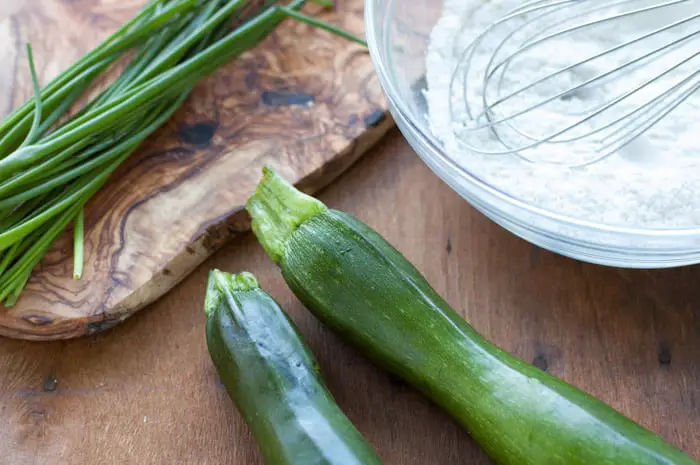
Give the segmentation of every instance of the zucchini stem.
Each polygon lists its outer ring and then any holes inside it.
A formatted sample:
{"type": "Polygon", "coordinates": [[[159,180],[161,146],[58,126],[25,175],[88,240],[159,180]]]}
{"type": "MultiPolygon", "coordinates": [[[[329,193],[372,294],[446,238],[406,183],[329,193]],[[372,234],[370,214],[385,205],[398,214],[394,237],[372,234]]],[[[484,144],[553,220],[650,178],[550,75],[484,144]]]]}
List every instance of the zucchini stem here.
{"type": "Polygon", "coordinates": [[[291,234],[304,222],[317,215],[327,211],[327,207],[317,199],[301,192],[283,178],[271,167],[265,166],[263,170],[263,177],[252,197],[248,201],[246,207],[252,219],[252,228],[260,243],[275,263],[279,264],[283,256],[286,243],[291,234]]]}
{"type": "Polygon", "coordinates": [[[233,298],[232,293],[238,293],[249,292],[259,289],[259,285],[257,280],[254,275],[248,272],[242,272],[238,274],[231,274],[215,269],[210,272],[205,302],[205,313],[208,317],[218,308],[223,300],[228,300],[233,298]]]}

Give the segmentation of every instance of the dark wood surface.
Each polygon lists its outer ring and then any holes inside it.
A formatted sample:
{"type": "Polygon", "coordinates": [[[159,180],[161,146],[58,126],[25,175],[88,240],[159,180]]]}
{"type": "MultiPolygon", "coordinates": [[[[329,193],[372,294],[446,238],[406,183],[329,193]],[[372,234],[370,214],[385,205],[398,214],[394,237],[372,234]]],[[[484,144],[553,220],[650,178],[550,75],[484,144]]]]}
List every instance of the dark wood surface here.
{"type": "MultiPolygon", "coordinates": [[[[289,19],[260,45],[201,81],[189,100],[164,127],[153,135],[120,169],[86,208],[86,262],[82,281],[73,280],[72,234],[65,234],[36,271],[17,305],[10,312],[0,311],[0,335],[38,340],[71,338],[109,329],[167,292],[222,245],[248,227],[242,206],[256,186],[262,165],[269,164],[311,193],[330,183],[394,125],[385,115],[386,104],[366,48],[289,19]]],[[[26,40],[31,42],[43,85],[137,13],[147,0],[0,0],[0,57],[6,66],[0,67],[0,116],[24,102],[33,93],[24,49],[26,40]]],[[[332,10],[311,5],[304,11],[357,34],[363,34],[363,0],[343,0],[332,10]]]]}
{"type": "MultiPolygon", "coordinates": [[[[155,305],[107,333],[72,341],[40,343],[0,340],[0,461],[3,465],[132,464],[262,465],[262,461],[245,425],[219,384],[205,347],[202,305],[208,271],[213,267],[235,272],[247,269],[257,274],[263,286],[291,313],[318,358],[332,390],[341,405],[389,465],[485,465],[489,463],[469,437],[445,415],[404,384],[376,368],[324,328],[297,302],[252,236],[236,238],[155,305]]],[[[320,196],[326,203],[356,215],[383,234],[417,265],[430,281],[477,329],[504,348],[598,396],[700,460],[700,267],[655,272],[619,270],[584,264],[537,249],[493,224],[456,195],[422,164],[397,132],[393,134],[320,196]]]]}

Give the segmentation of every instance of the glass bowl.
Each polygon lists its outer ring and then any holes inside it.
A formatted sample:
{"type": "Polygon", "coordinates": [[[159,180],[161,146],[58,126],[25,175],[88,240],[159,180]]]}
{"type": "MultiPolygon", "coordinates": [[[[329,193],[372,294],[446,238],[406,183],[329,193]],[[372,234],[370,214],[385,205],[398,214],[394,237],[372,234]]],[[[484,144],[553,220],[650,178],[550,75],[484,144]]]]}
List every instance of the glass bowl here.
{"type": "Polygon", "coordinates": [[[700,263],[700,228],[684,229],[647,229],[610,226],[566,216],[532,205],[494,187],[459,165],[444,152],[441,142],[431,133],[427,116],[427,105],[424,97],[425,81],[425,60],[430,34],[441,13],[443,0],[365,0],[365,26],[372,59],[382,87],[388,98],[391,113],[405,138],[429,168],[473,206],[498,224],[520,237],[550,251],[591,263],[628,268],[667,268],[700,263]]]}

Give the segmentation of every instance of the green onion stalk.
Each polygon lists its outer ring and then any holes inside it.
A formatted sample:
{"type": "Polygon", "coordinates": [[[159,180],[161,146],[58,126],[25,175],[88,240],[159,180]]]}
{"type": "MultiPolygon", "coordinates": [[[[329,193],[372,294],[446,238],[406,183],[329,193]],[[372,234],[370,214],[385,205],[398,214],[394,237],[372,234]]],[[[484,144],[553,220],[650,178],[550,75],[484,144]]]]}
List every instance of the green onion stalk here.
{"type": "MultiPolygon", "coordinates": [[[[359,38],[300,12],[307,0],[294,0],[290,2],[237,0],[152,0],[133,19],[44,87],[40,88],[30,45],[27,51],[35,96],[0,123],[0,301],[9,307],[16,302],[36,266],[70,224],[74,224],[74,278],[82,277],[84,254],[84,206],[120,165],[184,103],[198,81],[259,43],[284,19],[291,17],[363,44],[359,38]],[[124,59],[127,65],[110,85],[74,114],[68,115],[80,97],[102,76],[124,59]]],[[[313,2],[330,7],[332,2],[317,0],[313,2]]]]}

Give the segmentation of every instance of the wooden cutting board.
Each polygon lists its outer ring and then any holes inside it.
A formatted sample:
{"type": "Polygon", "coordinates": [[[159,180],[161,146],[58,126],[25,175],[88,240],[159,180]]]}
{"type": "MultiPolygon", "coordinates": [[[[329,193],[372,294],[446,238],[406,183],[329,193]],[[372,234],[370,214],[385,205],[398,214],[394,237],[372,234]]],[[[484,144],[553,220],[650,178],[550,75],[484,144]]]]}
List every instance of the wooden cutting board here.
{"type": "MultiPolygon", "coordinates": [[[[37,268],[20,301],[10,310],[0,309],[0,334],[8,337],[38,340],[66,339],[103,331],[112,327],[163,295],[223,244],[250,227],[243,205],[259,180],[261,166],[269,164],[310,193],[329,184],[383,136],[393,124],[366,49],[289,19],[260,46],[201,82],[184,107],[132,157],[92,201],[86,211],[86,260],[83,280],[72,279],[72,239],[68,232],[37,268]]],[[[0,111],[4,116],[32,95],[24,47],[25,41],[31,41],[43,85],[135,14],[147,2],[140,0],[13,0],[0,2],[0,111]]],[[[338,0],[334,13],[310,5],[306,11],[360,35],[363,30],[363,0],[338,0]]]]}

